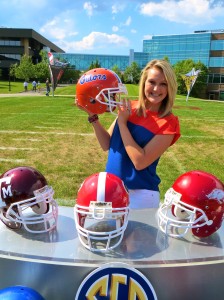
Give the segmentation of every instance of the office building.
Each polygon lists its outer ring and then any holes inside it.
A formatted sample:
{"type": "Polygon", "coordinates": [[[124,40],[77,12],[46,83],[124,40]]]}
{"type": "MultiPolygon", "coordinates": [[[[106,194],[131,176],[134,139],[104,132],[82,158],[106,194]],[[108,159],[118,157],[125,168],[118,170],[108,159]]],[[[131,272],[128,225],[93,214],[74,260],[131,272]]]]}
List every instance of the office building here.
{"type": "Polygon", "coordinates": [[[31,29],[24,29],[4,28],[0,28],[0,69],[2,69],[2,74],[3,78],[8,78],[9,71],[10,65],[20,62],[21,58],[24,54],[31,56],[34,64],[40,62],[40,57],[39,52],[43,49],[45,49],[52,52],[63,53],[64,51],[41,35],[35,31],[31,29]]]}
{"type": "Polygon", "coordinates": [[[182,60],[191,59],[196,62],[201,61],[209,70],[209,75],[207,81],[206,98],[224,100],[224,30],[202,30],[187,34],[169,35],[157,35],[153,36],[149,39],[143,40],[142,52],[136,52],[131,48],[128,55],[107,55],[70,53],[66,53],[61,49],[31,29],[20,29],[0,28],[0,68],[7,71],[10,65],[20,60],[21,56],[25,53],[32,56],[34,63],[37,63],[39,59],[39,50],[44,49],[55,53],[55,57],[65,60],[69,63],[71,67],[81,71],[87,70],[92,63],[98,61],[101,66],[107,68],[112,69],[115,65],[123,72],[131,63],[135,61],[141,69],[152,59],[157,58],[162,58],[167,57],[172,65],[182,60]]]}
{"type": "Polygon", "coordinates": [[[144,67],[149,60],[156,58],[163,59],[161,58],[168,57],[172,65],[182,60],[191,59],[196,62],[201,61],[209,70],[209,74],[207,82],[206,98],[224,100],[224,30],[203,30],[188,34],[151,36],[151,39],[143,40],[143,52],[136,52],[132,49],[130,50],[129,55],[108,55],[72,54],[70,53],[58,54],[69,62],[71,67],[73,66],[77,69],[82,71],[88,69],[92,62],[98,61],[102,67],[113,68],[116,64],[122,72],[134,61],[137,62],[140,68],[144,67]]]}
{"type": "Polygon", "coordinates": [[[224,100],[224,30],[203,30],[201,31],[196,31],[191,34],[173,35],[157,36],[153,36],[152,39],[143,41],[143,52],[149,54],[149,60],[156,58],[161,58],[168,57],[172,65],[182,60],[191,59],[196,62],[201,61],[209,70],[209,75],[207,81],[207,85],[206,98],[224,100]]]}

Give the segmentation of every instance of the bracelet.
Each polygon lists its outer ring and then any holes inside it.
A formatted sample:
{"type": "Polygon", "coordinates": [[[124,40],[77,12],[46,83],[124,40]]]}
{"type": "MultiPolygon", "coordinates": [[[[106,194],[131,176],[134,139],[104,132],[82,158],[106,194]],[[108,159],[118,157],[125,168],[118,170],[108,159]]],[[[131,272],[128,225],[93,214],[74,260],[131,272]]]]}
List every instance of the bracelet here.
{"type": "Polygon", "coordinates": [[[99,119],[97,114],[95,114],[93,115],[88,117],[88,122],[91,123],[95,122],[99,119]]]}

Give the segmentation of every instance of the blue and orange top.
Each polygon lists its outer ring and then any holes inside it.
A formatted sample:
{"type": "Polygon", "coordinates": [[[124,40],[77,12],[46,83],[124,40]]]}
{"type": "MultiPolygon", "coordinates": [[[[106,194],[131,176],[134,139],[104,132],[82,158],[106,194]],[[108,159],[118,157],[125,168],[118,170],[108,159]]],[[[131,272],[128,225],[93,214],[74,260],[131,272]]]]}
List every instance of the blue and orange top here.
{"type": "MultiPolygon", "coordinates": [[[[148,190],[159,191],[160,179],[156,172],[156,169],[160,158],[159,158],[143,170],[136,170],[126,151],[122,140],[117,122],[116,122],[110,142],[110,145],[106,167],[106,171],[116,175],[123,180],[128,189],[144,189],[148,190]]],[[[127,124],[129,130],[134,140],[140,147],[144,147],[155,135],[174,134],[173,140],[171,144],[172,145],[177,141],[180,136],[180,129],[178,117],[174,116],[172,113],[165,117],[160,118],[156,112],[146,111],[146,117],[137,115],[136,110],[137,101],[132,101],[132,113],[129,118],[127,124]]]]}

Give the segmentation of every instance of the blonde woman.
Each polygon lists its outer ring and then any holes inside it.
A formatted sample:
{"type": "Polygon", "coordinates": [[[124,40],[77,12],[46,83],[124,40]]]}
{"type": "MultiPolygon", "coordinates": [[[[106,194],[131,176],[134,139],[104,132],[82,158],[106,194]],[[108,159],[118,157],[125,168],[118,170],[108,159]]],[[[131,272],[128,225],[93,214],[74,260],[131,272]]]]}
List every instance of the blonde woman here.
{"type": "MultiPolygon", "coordinates": [[[[136,101],[123,100],[123,105],[118,106],[118,115],[108,130],[103,127],[98,118],[93,118],[93,122],[91,122],[97,138],[103,150],[108,151],[108,158],[105,171],[116,175],[121,178],[129,190],[130,196],[130,207],[135,209],[159,207],[160,197],[159,189],[160,179],[156,171],[159,160],[161,156],[169,147],[175,143],[180,136],[179,119],[173,115],[172,109],[176,95],[177,85],[175,74],[170,64],[165,60],[151,60],[143,70],[141,76],[139,89],[139,99],[136,101]]],[[[94,114],[87,111],[90,120],[94,114]]]]}

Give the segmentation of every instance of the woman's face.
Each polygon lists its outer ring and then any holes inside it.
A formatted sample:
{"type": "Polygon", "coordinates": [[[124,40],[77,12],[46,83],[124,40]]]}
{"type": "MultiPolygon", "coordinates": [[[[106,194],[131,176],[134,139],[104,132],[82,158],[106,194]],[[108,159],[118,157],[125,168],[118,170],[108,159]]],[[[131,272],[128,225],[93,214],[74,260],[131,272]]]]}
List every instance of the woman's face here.
{"type": "Polygon", "coordinates": [[[165,77],[162,70],[156,67],[155,67],[148,69],[148,73],[147,78],[145,82],[145,90],[144,88],[146,99],[147,99],[149,103],[148,104],[149,107],[145,107],[152,109],[150,110],[158,111],[159,108],[161,103],[166,97],[168,93],[168,85],[165,77]]]}

